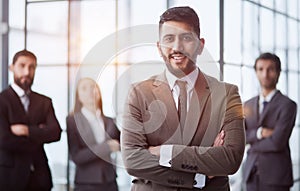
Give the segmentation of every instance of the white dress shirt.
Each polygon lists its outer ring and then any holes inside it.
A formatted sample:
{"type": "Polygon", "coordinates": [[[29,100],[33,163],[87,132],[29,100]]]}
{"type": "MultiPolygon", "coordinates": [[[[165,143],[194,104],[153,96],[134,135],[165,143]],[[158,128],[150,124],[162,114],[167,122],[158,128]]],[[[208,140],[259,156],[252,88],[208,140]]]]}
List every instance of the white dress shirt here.
{"type": "Polygon", "coordinates": [[[82,106],[81,111],[84,116],[88,121],[92,130],[97,143],[101,143],[105,141],[105,134],[104,123],[103,119],[101,115],[101,111],[98,109],[95,114],[86,108],[82,106]]]}

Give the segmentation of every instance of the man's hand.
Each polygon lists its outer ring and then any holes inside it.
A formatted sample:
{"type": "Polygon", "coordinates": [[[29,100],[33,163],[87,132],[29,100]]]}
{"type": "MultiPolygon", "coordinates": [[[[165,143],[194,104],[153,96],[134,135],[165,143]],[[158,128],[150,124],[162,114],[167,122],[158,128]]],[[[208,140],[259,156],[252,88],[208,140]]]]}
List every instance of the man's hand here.
{"type": "Polygon", "coordinates": [[[225,133],[223,129],[217,136],[215,139],[213,146],[213,147],[222,146],[224,143],[225,133]]]}
{"type": "Polygon", "coordinates": [[[148,149],[150,153],[159,157],[160,155],[160,147],[162,146],[150,146],[148,149]]]}
{"type": "Polygon", "coordinates": [[[265,128],[263,127],[261,132],[262,138],[266,138],[270,137],[273,133],[274,130],[269,128],[265,128]]]}
{"type": "Polygon", "coordinates": [[[28,126],[23,124],[13,124],[15,125],[11,125],[10,127],[13,134],[17,136],[28,136],[29,134],[28,126]]]}
{"type": "Polygon", "coordinates": [[[116,152],[120,150],[120,144],[118,140],[112,139],[110,140],[108,140],[107,143],[111,151],[112,152],[116,152]]]}

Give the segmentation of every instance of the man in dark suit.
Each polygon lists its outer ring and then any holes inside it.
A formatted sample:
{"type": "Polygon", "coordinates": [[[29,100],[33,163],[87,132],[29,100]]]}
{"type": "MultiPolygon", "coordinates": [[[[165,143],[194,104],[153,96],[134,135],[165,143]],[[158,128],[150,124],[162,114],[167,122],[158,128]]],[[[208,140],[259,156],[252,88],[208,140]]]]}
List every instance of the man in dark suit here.
{"type": "Polygon", "coordinates": [[[237,87],[233,85],[221,82],[216,79],[205,74],[197,67],[196,62],[197,56],[201,54],[204,46],[204,39],[200,37],[199,19],[195,11],[189,7],[176,7],[168,9],[160,18],[158,49],[165,62],[167,69],[161,74],[134,85],[129,93],[124,114],[121,149],[125,166],[129,174],[136,177],[133,181],[132,190],[147,191],[153,190],[158,191],[198,190],[201,188],[206,191],[229,191],[228,174],[232,174],[238,170],[243,157],[245,143],[242,106],[237,87]]]}
{"type": "Polygon", "coordinates": [[[36,56],[27,50],[23,50],[16,53],[13,59],[13,62],[10,68],[14,76],[14,83],[6,89],[1,92],[0,97],[0,190],[19,191],[50,191],[52,187],[52,180],[45,151],[43,147],[44,143],[48,143],[60,140],[61,128],[56,118],[52,104],[51,99],[35,92],[30,89],[33,82],[37,61],[36,56]]]}
{"type": "Polygon", "coordinates": [[[281,69],[281,63],[279,58],[275,54],[267,53],[263,53],[256,59],[254,68],[261,87],[261,94],[247,101],[244,106],[246,131],[246,140],[250,147],[248,151],[244,172],[244,178],[246,185],[248,191],[288,191],[293,184],[292,162],[290,154],[289,139],[295,123],[296,113],[297,107],[296,103],[291,100],[275,88],[278,81],[281,69]]]}

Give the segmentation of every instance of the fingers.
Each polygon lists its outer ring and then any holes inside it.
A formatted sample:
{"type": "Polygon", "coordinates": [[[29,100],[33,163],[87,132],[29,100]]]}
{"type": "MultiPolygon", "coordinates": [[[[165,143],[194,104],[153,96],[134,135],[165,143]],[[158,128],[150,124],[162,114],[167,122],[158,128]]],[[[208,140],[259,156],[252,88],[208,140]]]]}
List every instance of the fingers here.
{"type": "Polygon", "coordinates": [[[273,133],[273,129],[266,128],[262,128],[261,134],[263,138],[266,138],[270,137],[273,133]]]}
{"type": "Polygon", "coordinates": [[[11,125],[11,127],[10,127],[13,134],[17,136],[27,136],[29,135],[29,131],[27,126],[22,124],[14,124],[16,125],[11,125]]]}
{"type": "Polygon", "coordinates": [[[160,146],[157,146],[153,147],[155,146],[150,146],[148,149],[151,154],[158,156],[160,156],[160,146]]]}
{"type": "Polygon", "coordinates": [[[214,146],[222,146],[224,143],[225,133],[223,129],[217,136],[215,139],[213,147],[214,146]]]}
{"type": "Polygon", "coordinates": [[[107,143],[109,145],[110,149],[112,152],[116,152],[120,150],[120,145],[118,141],[113,139],[112,140],[108,140],[107,143]]]}

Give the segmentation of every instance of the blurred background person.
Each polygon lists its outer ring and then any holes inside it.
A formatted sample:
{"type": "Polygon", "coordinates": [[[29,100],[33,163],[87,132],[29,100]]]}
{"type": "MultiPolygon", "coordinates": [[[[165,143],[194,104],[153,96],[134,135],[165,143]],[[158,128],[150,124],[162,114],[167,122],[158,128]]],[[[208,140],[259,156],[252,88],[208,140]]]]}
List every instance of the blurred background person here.
{"type": "Polygon", "coordinates": [[[44,148],[44,144],[54,142],[60,140],[61,132],[60,126],[55,115],[51,99],[45,96],[31,90],[37,65],[37,58],[31,51],[23,50],[16,53],[13,58],[12,64],[10,67],[14,77],[14,82],[6,89],[1,92],[0,97],[0,190],[15,191],[50,191],[53,185],[47,157],[44,148]]]}
{"type": "Polygon", "coordinates": [[[104,115],[102,107],[102,99],[100,89],[96,82],[92,79],[88,78],[83,78],[79,80],[76,88],[75,103],[74,110],[67,118],[67,131],[69,151],[71,156],[72,161],[76,164],[75,181],[75,190],[82,191],[102,191],[117,191],[118,189],[116,178],[116,171],[113,160],[111,158],[111,154],[120,150],[119,142],[120,140],[120,132],[112,119],[104,115]]]}
{"type": "Polygon", "coordinates": [[[277,55],[270,53],[263,53],[256,59],[254,67],[256,74],[260,84],[261,90],[260,94],[245,102],[244,108],[245,114],[246,136],[247,144],[250,144],[250,149],[248,150],[244,172],[244,179],[246,182],[247,191],[289,191],[293,183],[292,161],[290,152],[289,141],[295,122],[297,110],[297,106],[296,103],[280,92],[276,87],[281,71],[281,61],[277,55]]]}

